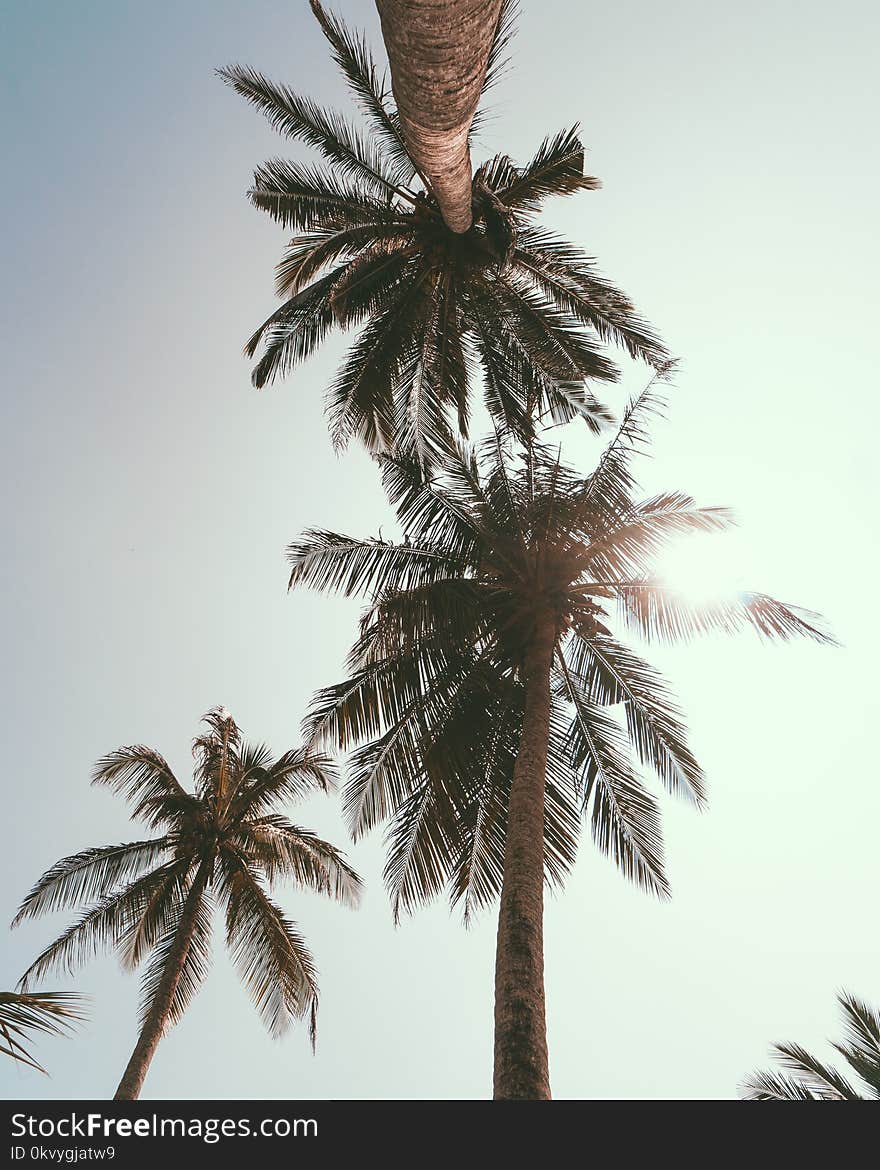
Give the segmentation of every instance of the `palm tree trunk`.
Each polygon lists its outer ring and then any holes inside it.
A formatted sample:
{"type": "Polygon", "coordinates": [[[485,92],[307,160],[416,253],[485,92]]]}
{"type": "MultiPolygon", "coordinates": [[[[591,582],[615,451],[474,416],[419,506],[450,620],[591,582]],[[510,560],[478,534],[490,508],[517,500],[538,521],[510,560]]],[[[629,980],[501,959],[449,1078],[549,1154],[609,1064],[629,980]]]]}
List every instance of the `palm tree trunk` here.
{"type": "Polygon", "coordinates": [[[550,676],[556,635],[555,620],[549,615],[538,626],[525,659],[523,674],[526,689],[523,728],[512,781],[496,951],[495,998],[494,1099],[550,1099],[545,1009],[543,943],[544,829],[545,782],[550,724],[550,676]]]}
{"type": "Polygon", "coordinates": [[[144,1021],[135,1047],[115,1094],[114,1100],[137,1100],[153,1056],[166,1027],[170,1010],[194,933],[198,906],[208,880],[208,866],[204,861],[198,870],[183,907],[174,944],[169,954],[164,974],[151,1007],[144,1021]]]}
{"type": "Polygon", "coordinates": [[[444,220],[453,232],[463,233],[471,226],[471,163],[467,137],[484,82],[489,54],[499,16],[502,0],[376,0],[391,69],[392,87],[407,147],[414,162],[425,175],[439,204],[444,220]]]}

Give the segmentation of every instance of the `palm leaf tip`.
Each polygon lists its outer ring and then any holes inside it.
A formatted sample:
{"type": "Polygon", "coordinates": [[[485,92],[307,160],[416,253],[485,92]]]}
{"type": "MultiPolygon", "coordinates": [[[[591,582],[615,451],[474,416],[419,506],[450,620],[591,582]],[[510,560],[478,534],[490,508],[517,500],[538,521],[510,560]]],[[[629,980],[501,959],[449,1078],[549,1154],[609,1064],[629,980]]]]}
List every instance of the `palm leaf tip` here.
{"type": "Polygon", "coordinates": [[[740,1096],[747,1100],[805,1100],[838,1101],[880,1100],[880,1013],[851,993],[840,991],[838,997],[846,1028],[844,1042],[833,1045],[859,1079],[860,1085],[810,1053],[797,1043],[777,1043],[771,1051],[786,1072],[780,1074],[772,1071],[758,1071],[740,1085],[740,1096]],[[866,1087],[867,1095],[860,1087],[866,1087]]]}
{"type": "Polygon", "coordinates": [[[68,992],[0,992],[0,1052],[18,1062],[45,1074],[47,1070],[35,1060],[28,1045],[35,1034],[64,1035],[87,1017],[85,996],[68,992]]]}

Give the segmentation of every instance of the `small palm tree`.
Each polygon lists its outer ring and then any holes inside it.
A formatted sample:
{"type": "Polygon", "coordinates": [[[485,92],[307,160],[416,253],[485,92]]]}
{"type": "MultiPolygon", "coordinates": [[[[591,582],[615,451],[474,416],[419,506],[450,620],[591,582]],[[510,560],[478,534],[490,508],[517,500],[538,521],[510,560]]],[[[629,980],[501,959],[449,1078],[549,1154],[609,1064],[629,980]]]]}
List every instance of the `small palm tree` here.
{"type": "Polygon", "coordinates": [[[446,225],[433,191],[408,154],[397,112],[388,104],[386,87],[364,42],[313,0],[312,5],[338,64],[371,125],[366,136],[340,116],[240,65],[220,70],[220,75],[285,135],[314,147],[330,164],[327,168],[274,158],[256,170],[251,202],[295,233],[276,271],[276,288],[285,301],[252,335],[245,350],[252,357],[263,347],[252,380],[260,388],[309,357],[333,326],[363,326],[328,394],[327,407],[334,444],[341,449],[354,437],[374,453],[407,453],[424,466],[434,462],[448,446],[451,431],[467,433],[473,381],[483,383],[485,403],[496,426],[528,438],[538,417],[550,416],[556,423],[582,416],[595,431],[609,416],[587,388],[586,379],[612,380],[618,374],[598,343],[610,340],[655,366],[668,360],[661,343],[623,295],[598,274],[589,256],[533,221],[546,199],[598,187],[597,179],[584,175],[584,150],[576,127],[548,137],[525,167],[500,154],[478,168],[472,182],[473,223],[463,235],[446,225]]]}
{"type": "Polygon", "coordinates": [[[837,1101],[880,1100],[880,1014],[864,1001],[845,991],[837,996],[845,1026],[845,1043],[832,1045],[845,1060],[861,1083],[860,1092],[851,1081],[795,1043],[774,1044],[772,1051],[788,1074],[759,1070],[746,1080],[739,1091],[742,1099],[757,1101],[797,1101],[810,1100],[837,1101]]]}
{"type": "Polygon", "coordinates": [[[74,1024],[84,1019],[83,998],[75,993],[59,992],[0,992],[0,1053],[41,1072],[47,1072],[34,1058],[29,1048],[29,1043],[34,1034],[65,1035],[74,1024]]]}
{"type": "Polygon", "coordinates": [[[645,421],[661,402],[651,386],[630,406],[618,432],[588,479],[568,470],[552,451],[533,445],[518,463],[494,440],[479,455],[463,446],[430,483],[421,483],[411,467],[386,459],[384,477],[404,534],[403,543],[358,540],[325,531],[309,531],[290,548],[291,585],[366,594],[369,600],[346,680],[319,693],[305,726],[309,742],[354,749],[343,803],[355,837],[390,818],[385,875],[396,915],[448,888],[453,901],[463,900],[466,916],[500,895],[495,988],[495,1096],[549,1097],[543,973],[543,883],[561,883],[574,859],[581,816],[589,821],[595,843],[647,892],[667,897],[658,807],[633,758],[655,772],[668,790],[699,805],[704,801],[704,776],[690,749],[682,716],[661,676],[612,632],[615,602],[620,623],[651,639],[685,639],[702,631],[752,628],[766,638],[808,637],[829,642],[817,619],[762,594],[744,594],[697,608],[650,574],[658,553],[672,537],[726,528],[731,519],[726,509],[700,508],[678,491],[639,501],[629,463],[646,436],[645,421]]]}
{"type": "Polygon", "coordinates": [[[94,768],[93,783],[108,786],[131,802],[133,815],[161,834],[144,840],[89,849],[60,860],[45,872],[24,900],[12,925],[56,910],[88,903],[80,917],[40,954],[21,979],[22,987],[51,970],[72,969],[106,946],[115,946],[126,969],[135,969],[149,956],[142,980],[140,1030],[135,1048],[117,1090],[116,1099],[137,1099],[162,1033],[181,1018],[208,973],[215,903],[224,906],[226,941],[237,968],[269,1032],[279,1037],[293,1019],[308,1018],[314,1044],[318,992],[314,962],[301,934],[266,891],[277,879],[287,879],[352,906],[358,904],[361,881],[334,847],[275,811],[280,804],[335,787],[334,769],[326,757],[300,749],[289,750],[274,761],[266,745],[246,743],[230,713],[219,707],[205,715],[208,731],[194,739],[195,794],[185,791],[160,753],[141,745],[122,747],[102,758],[94,768]]]}

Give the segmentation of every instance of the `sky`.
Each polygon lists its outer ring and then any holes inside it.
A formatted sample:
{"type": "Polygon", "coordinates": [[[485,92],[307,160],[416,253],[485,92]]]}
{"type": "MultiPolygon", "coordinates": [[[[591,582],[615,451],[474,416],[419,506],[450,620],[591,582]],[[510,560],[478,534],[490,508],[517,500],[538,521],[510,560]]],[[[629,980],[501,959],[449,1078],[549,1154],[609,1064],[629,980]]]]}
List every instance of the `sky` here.
{"type": "MultiPolygon", "coordinates": [[[[715,567],[742,583],[824,613],[843,646],[766,646],[747,636],[650,651],[683,702],[711,795],[705,814],[663,798],[671,902],[659,905],[628,884],[585,838],[566,890],[546,900],[546,960],[551,1079],[556,1098],[727,1099],[780,1038],[820,1050],[839,1029],[834,994],[842,986],[880,1004],[876,919],[878,792],[874,760],[880,633],[871,589],[878,576],[876,449],[877,98],[874,56],[880,20],[875,4],[630,2],[607,5],[525,0],[509,76],[492,97],[493,116],[474,155],[528,159],[544,135],[578,120],[601,190],[549,205],[546,221],[583,247],[659,329],[682,364],[642,479],[647,493],[674,488],[737,511],[736,533],[706,538],[679,569],[715,567]]],[[[285,545],[312,525],[367,537],[392,522],[371,462],[359,451],[333,455],[321,402],[345,344],[339,337],[282,385],[253,391],[241,344],[275,305],[271,273],[287,237],[244,199],[253,168],[270,155],[310,156],[280,139],[212,71],[238,60],[332,105],[347,101],[306,0],[0,1],[5,182],[0,187],[3,379],[2,690],[5,838],[0,858],[0,921],[8,922],[33,880],[62,854],[139,836],[119,799],[87,783],[95,759],[121,744],[144,742],[163,752],[184,781],[202,713],[223,703],[248,735],[280,752],[295,744],[311,693],[336,679],[355,630],[358,602],[286,591],[285,545]]],[[[317,1055],[299,1026],[282,1042],[270,1040],[222,951],[188,1016],[163,1040],[144,1086],[144,1099],[479,1098],[491,1095],[493,913],[469,929],[441,902],[394,927],[382,882],[382,835],[351,845],[335,797],[290,810],[295,819],[344,847],[368,885],[358,913],[287,888],[278,897],[309,939],[322,976],[317,1055]]],[[[42,1041],[37,1050],[51,1077],[0,1063],[0,1096],[13,1099],[111,1097],[135,1041],[137,984],[108,954],[56,985],[89,993],[92,1018],[72,1039],[42,1041]]],[[[0,987],[12,987],[33,956],[68,920],[64,915],[0,934],[0,987]]],[[[333,8],[381,43],[372,3],[336,0],[333,8]]],[[[601,447],[569,427],[565,451],[587,472],[601,447]]],[[[631,365],[605,398],[618,413],[646,374],[631,365]]]]}

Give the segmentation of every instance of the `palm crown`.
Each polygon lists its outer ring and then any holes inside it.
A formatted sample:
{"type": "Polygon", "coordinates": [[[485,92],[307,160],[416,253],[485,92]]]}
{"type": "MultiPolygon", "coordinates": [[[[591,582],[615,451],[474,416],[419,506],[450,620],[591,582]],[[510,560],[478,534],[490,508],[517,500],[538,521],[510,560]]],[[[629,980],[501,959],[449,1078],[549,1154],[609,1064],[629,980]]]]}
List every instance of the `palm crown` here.
{"type": "Polygon", "coordinates": [[[833,1101],[880,1100],[880,1013],[851,993],[843,992],[837,995],[845,1026],[845,1041],[833,1046],[845,1060],[858,1080],[854,1082],[795,1043],[774,1044],[773,1052],[787,1072],[759,1071],[748,1078],[741,1088],[741,1096],[747,1100],[775,1101],[814,1100],[833,1101]]]}
{"type": "Polygon", "coordinates": [[[208,731],[194,740],[195,793],[185,791],[160,753],[141,745],[122,747],[98,761],[92,782],[110,787],[131,802],[133,815],[161,834],[129,843],[87,849],[61,860],[45,872],[22,903],[13,925],[52,911],[88,903],[82,915],[38,956],[22,977],[22,986],[54,969],[72,970],[104,946],[116,946],[124,967],[134,969],[149,955],[142,981],[141,1015],[144,1022],[156,1003],[184,915],[192,922],[192,935],[170,1005],[167,1023],[178,1021],[206,976],[210,956],[214,900],[225,908],[226,941],[239,972],[267,1028],[279,1036],[294,1018],[308,1017],[313,1038],[318,998],[315,964],[302,936],[266,891],[273,881],[287,879],[352,906],[359,900],[360,880],[335,848],[273,810],[280,804],[333,788],[334,772],[327,758],[296,748],[274,760],[266,746],[246,743],[232,717],[220,707],[204,716],[208,731]]]}
{"type": "Polygon", "coordinates": [[[498,895],[503,871],[508,801],[523,724],[526,655],[539,627],[549,627],[552,640],[550,736],[545,795],[545,871],[548,882],[560,882],[573,860],[581,814],[589,820],[594,840],[633,879],[652,894],[667,895],[657,806],[632,757],[655,772],[669,791],[699,804],[704,800],[703,774],[690,749],[682,716],[662,676],[613,633],[615,614],[623,625],[648,638],[678,639],[711,629],[729,631],[749,625],[766,637],[830,640],[816,617],[755,592],[697,608],[649,574],[657,554],[667,541],[686,533],[719,531],[732,521],[725,508],[700,508],[678,491],[639,501],[630,462],[646,439],[646,421],[662,403],[651,386],[630,407],[593,473],[585,479],[564,466],[553,452],[533,445],[519,466],[495,439],[478,454],[463,446],[426,485],[400,461],[384,460],[384,478],[405,535],[402,543],[357,540],[325,531],[310,531],[290,548],[291,584],[370,595],[346,679],[318,694],[304,729],[312,741],[355,750],[343,801],[354,836],[391,817],[386,879],[397,911],[436,894],[448,882],[453,902],[463,898],[466,916],[498,895]]]}
{"type": "MultiPolygon", "coordinates": [[[[367,136],[339,116],[242,66],[221,69],[221,76],[267,117],[276,130],[318,149],[329,168],[274,158],[257,169],[250,199],[295,234],[276,270],[276,288],[285,301],[256,331],[245,347],[251,357],[262,351],[252,378],[261,387],[311,355],[332,327],[363,326],[328,394],[327,407],[334,444],[340,448],[356,437],[373,453],[406,452],[423,465],[437,459],[453,430],[467,433],[473,381],[482,380],[485,403],[496,425],[527,438],[537,417],[547,415],[557,422],[583,416],[593,430],[607,417],[585,382],[617,377],[600,343],[608,340],[655,365],[667,360],[663,346],[624,296],[597,273],[589,256],[541,226],[534,219],[547,197],[596,188],[597,180],[583,174],[584,152],[576,127],[548,137],[525,167],[500,154],[478,168],[473,177],[474,222],[467,233],[457,234],[445,225],[438,204],[407,154],[397,113],[387,102],[387,89],[364,42],[313,0],[312,6],[343,73],[370,125],[367,136]]],[[[486,85],[496,77],[506,32],[501,20],[486,85]]]]}

